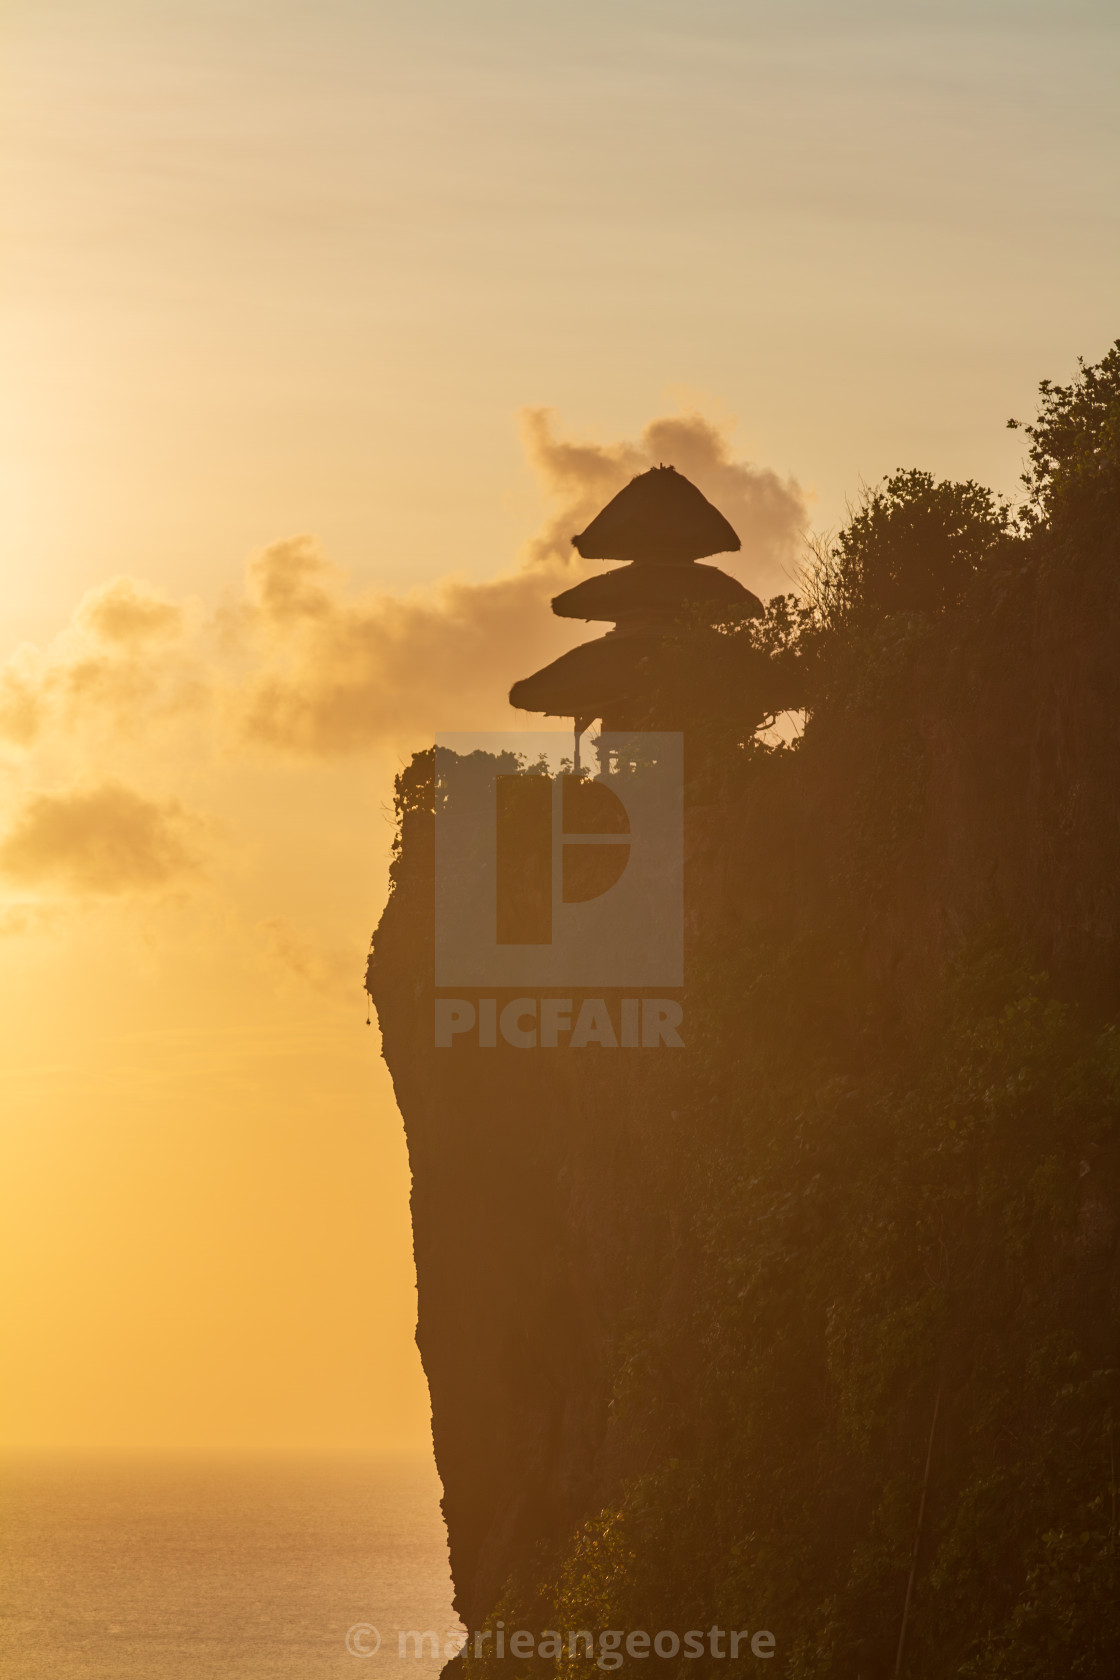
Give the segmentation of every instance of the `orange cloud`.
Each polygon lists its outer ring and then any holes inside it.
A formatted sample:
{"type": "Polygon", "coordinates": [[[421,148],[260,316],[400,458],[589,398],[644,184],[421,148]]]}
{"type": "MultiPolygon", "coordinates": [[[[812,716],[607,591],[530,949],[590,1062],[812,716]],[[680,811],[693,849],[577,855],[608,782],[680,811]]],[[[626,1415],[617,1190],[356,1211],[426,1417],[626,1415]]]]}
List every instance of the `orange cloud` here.
{"type": "Polygon", "coordinates": [[[362,750],[379,738],[444,729],[498,727],[512,722],[504,697],[511,683],[579,638],[579,630],[551,617],[549,597],[599,566],[580,561],[569,540],[628,479],[660,461],[676,463],[725,512],[743,539],[744,553],[733,562],[755,588],[767,594],[788,588],[807,518],[805,497],[795,482],[733,458],[726,434],[696,413],[660,419],[647,426],[638,444],[575,443],[555,438],[549,411],[533,409],[522,416],[527,452],[550,499],[557,504],[517,570],[481,584],[450,578],[433,590],[403,597],[346,598],[341,575],[306,535],[270,546],[250,564],[244,623],[259,661],[244,690],[243,728],[250,739],[278,749],[325,756],[362,750]]]}
{"type": "Polygon", "coordinates": [[[18,903],[5,906],[0,912],[0,939],[18,937],[47,929],[57,919],[57,906],[40,903],[18,903]]]}
{"type": "Polygon", "coordinates": [[[117,577],[84,597],[68,627],[45,653],[23,648],[0,671],[0,738],[26,749],[44,737],[83,740],[83,763],[113,768],[109,747],[136,741],[157,723],[192,718],[217,732],[204,739],[226,751],[249,745],[325,759],[363,751],[380,742],[412,744],[437,730],[508,727],[525,716],[510,712],[505,697],[511,684],[583,637],[582,627],[551,616],[549,597],[600,567],[580,560],[569,541],[630,478],[660,461],[678,466],[721,508],[741,535],[744,550],[726,563],[761,595],[789,588],[807,519],[805,496],[795,482],[735,457],[726,431],[695,412],[657,418],[631,443],[580,442],[558,437],[551,412],[537,408],[521,416],[527,454],[551,506],[541,529],[510,572],[479,584],[456,576],[406,596],[348,593],[344,577],[309,535],[271,544],[249,564],[243,598],[205,627],[149,585],[117,577]]]}
{"type": "Polygon", "coordinates": [[[32,744],[39,734],[44,722],[46,706],[36,648],[24,647],[17,650],[0,670],[0,738],[13,746],[26,747],[32,744]]]}
{"type": "MultiPolygon", "coordinates": [[[[551,615],[549,597],[601,567],[579,558],[569,541],[630,478],[660,461],[678,466],[722,509],[743,538],[743,551],[724,563],[762,595],[789,587],[807,518],[805,499],[796,483],[734,456],[727,432],[694,412],[656,419],[635,440],[603,444],[560,437],[550,411],[537,409],[522,415],[526,451],[548,502],[543,524],[510,571],[482,583],[454,576],[405,596],[353,591],[311,535],[274,543],[250,561],[240,598],[208,619],[136,578],[116,577],[84,595],[68,624],[47,648],[21,647],[0,668],[0,741],[17,750],[3,768],[25,791],[0,848],[0,875],[29,891],[30,902],[0,913],[0,936],[32,931],[62,912],[63,898],[148,896],[200,877],[200,822],[162,790],[213,771],[216,797],[229,802],[228,759],[247,750],[321,762],[386,747],[406,752],[441,730],[507,728],[539,721],[507,707],[508,686],[596,630],[551,615]]],[[[321,993],[350,994],[354,963],[341,949],[315,944],[276,918],[263,929],[270,959],[321,993]]]]}
{"type": "Polygon", "coordinates": [[[527,408],[520,416],[526,451],[548,493],[562,502],[528,550],[531,560],[570,559],[570,540],[629,479],[656,464],[672,464],[693,481],[727,518],[742,539],[743,552],[734,562],[755,592],[765,596],[786,590],[808,521],[807,499],[799,484],[768,469],[734,459],[727,431],[694,412],[656,419],[645,427],[639,443],[603,445],[565,441],[554,436],[552,410],[527,408]]]}
{"type": "Polygon", "coordinates": [[[85,596],[75,616],[76,622],[88,630],[95,639],[111,645],[133,648],[180,637],[184,628],[184,615],[182,607],[159,596],[147,585],[128,577],[119,577],[85,596]]]}
{"type": "Polygon", "coordinates": [[[480,727],[509,720],[504,694],[526,659],[547,658],[572,639],[572,629],[549,617],[548,598],[566,580],[549,569],[534,568],[481,584],[452,579],[433,590],[404,597],[373,595],[348,600],[341,577],[309,537],[271,545],[250,566],[248,623],[259,663],[242,690],[242,727],[248,739],[288,751],[325,756],[362,750],[381,739],[445,728],[480,727]]]}
{"type": "Polygon", "coordinates": [[[324,948],[301,935],[286,918],[269,918],[261,925],[267,955],[298,980],[324,995],[355,1000],[361,995],[361,977],[364,973],[365,952],[360,946],[349,952],[324,948]]]}
{"type": "Polygon", "coordinates": [[[153,720],[195,709],[205,699],[206,685],[196,650],[186,645],[186,615],[182,606],[165,599],[147,584],[122,576],[86,593],[69,625],[44,654],[32,646],[19,649],[0,670],[0,738],[17,747],[30,747],[53,722],[67,732],[108,727],[118,733],[133,734],[153,720]]]}
{"type": "Polygon", "coordinates": [[[162,888],[199,873],[200,863],[194,842],[198,824],[176,801],[153,801],[124,786],[108,783],[96,787],[30,795],[0,846],[0,874],[25,887],[58,889],[78,895],[106,896],[162,888]]]}

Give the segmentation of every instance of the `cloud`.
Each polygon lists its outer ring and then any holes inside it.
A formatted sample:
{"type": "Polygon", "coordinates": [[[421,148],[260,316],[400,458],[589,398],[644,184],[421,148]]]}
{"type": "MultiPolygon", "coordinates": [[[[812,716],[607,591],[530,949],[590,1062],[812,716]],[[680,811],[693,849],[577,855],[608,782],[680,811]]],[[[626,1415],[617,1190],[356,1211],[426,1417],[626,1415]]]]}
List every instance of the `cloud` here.
{"type": "Polygon", "coordinates": [[[291,975],[321,994],[353,1001],[362,995],[362,980],[365,970],[365,953],[360,948],[346,954],[336,949],[327,950],[304,937],[284,918],[269,918],[261,924],[267,955],[291,975]]]}
{"type": "Polygon", "coordinates": [[[547,598],[569,580],[554,567],[529,569],[482,584],[451,578],[432,590],[401,597],[374,594],[348,599],[342,578],[309,536],[271,545],[251,563],[248,588],[248,627],[259,661],[239,695],[245,737],[274,748],[325,757],[366,749],[377,741],[459,727],[473,728],[510,722],[505,693],[527,660],[546,661],[573,639],[572,628],[551,617],[547,598]]]}
{"type": "Polygon", "coordinates": [[[182,607],[160,596],[147,585],[129,577],[119,577],[85,595],[74,619],[96,639],[111,646],[133,648],[177,638],[184,632],[184,615],[182,607]]]}
{"type": "Polygon", "coordinates": [[[728,562],[757,593],[765,596],[786,590],[808,520],[807,497],[796,481],[733,456],[728,430],[693,412],[655,419],[646,426],[638,443],[575,443],[555,437],[553,410],[539,408],[522,411],[522,432],[527,454],[547,492],[561,503],[528,548],[531,559],[569,558],[570,540],[629,479],[657,464],[670,464],[690,478],[727,518],[742,539],[742,553],[728,562]]]}
{"type": "Polygon", "coordinates": [[[449,574],[438,585],[403,596],[354,592],[311,535],[274,542],[250,562],[241,599],[207,625],[137,578],[118,577],[85,595],[67,627],[46,652],[21,648],[0,671],[0,739],[25,750],[41,741],[72,740],[83,747],[85,763],[113,764],[109,746],[140,742],[156,724],[185,720],[204,725],[196,741],[226,753],[248,745],[321,760],[366,751],[381,743],[405,748],[438,730],[512,727],[529,715],[511,712],[505,699],[511,684],[596,630],[551,615],[549,597],[603,567],[580,559],[569,541],[631,477],[660,462],[675,464],[719,506],[742,536],[743,550],[723,563],[763,596],[789,588],[806,522],[806,500],[797,483],[735,456],[727,431],[694,411],[654,419],[636,440],[605,444],[561,437],[550,410],[532,409],[521,415],[526,451],[549,505],[542,527],[510,571],[482,583],[449,574]]]}
{"type": "Polygon", "coordinates": [[[52,724],[68,734],[108,729],[119,735],[136,735],[153,721],[199,709],[208,694],[198,649],[186,644],[187,618],[183,607],[166,599],[149,585],[128,577],[118,577],[85,594],[67,627],[45,652],[30,646],[18,649],[0,670],[0,738],[22,749],[33,745],[52,724]]]}
{"type": "Polygon", "coordinates": [[[96,787],[29,795],[0,846],[0,872],[13,882],[26,887],[56,889],[81,896],[110,896],[162,888],[199,873],[200,863],[195,844],[198,822],[175,801],[155,801],[121,785],[106,783],[96,787]]]}
{"type": "MultiPolygon", "coordinates": [[[[546,502],[541,526],[506,572],[481,583],[457,574],[404,596],[354,590],[311,535],[273,543],[251,560],[236,598],[211,616],[135,577],[117,576],[88,592],[48,647],[19,647],[0,668],[0,771],[16,802],[7,832],[0,834],[0,873],[21,901],[0,909],[0,937],[30,933],[68,914],[67,900],[157,895],[199,878],[202,822],[176,802],[153,794],[149,778],[208,786],[217,808],[236,811],[237,825],[269,821],[245,777],[248,757],[283,765],[340,762],[359,754],[409,752],[438,730],[536,727],[545,720],[508,708],[509,685],[604,627],[555,618],[549,597],[603,567],[579,558],[569,541],[631,477],[662,461],[679,467],[719,506],[742,536],[743,551],[720,562],[763,596],[788,587],[799,557],[807,505],[797,484],[737,456],[728,431],[695,412],[655,418],[635,439],[603,443],[564,436],[550,410],[533,409],[521,416],[526,452],[546,502]]],[[[352,996],[355,962],[340,948],[306,938],[281,919],[262,924],[252,917],[271,961],[321,993],[352,996]]],[[[266,850],[284,854],[283,824],[271,821],[266,850]]],[[[290,782],[277,797],[294,797],[290,782]]]]}
{"type": "Polygon", "coordinates": [[[58,906],[39,903],[13,903],[0,908],[0,939],[20,937],[47,929],[57,920],[58,906]]]}
{"type": "Polygon", "coordinates": [[[271,747],[320,757],[363,751],[379,739],[444,729],[510,726],[513,717],[504,700],[510,684],[579,639],[581,627],[556,620],[549,611],[549,597],[601,566],[579,560],[569,541],[632,476],[661,461],[677,464],[724,511],[743,538],[744,553],[728,563],[765,595],[788,588],[807,516],[804,496],[795,482],[733,458],[726,433],[696,413],[654,420],[637,443],[603,445],[557,439],[550,411],[533,409],[522,416],[527,452],[553,508],[515,571],[480,584],[451,576],[434,589],[403,597],[376,595],[348,598],[342,576],[308,535],[273,544],[250,564],[242,625],[258,657],[242,696],[242,727],[247,738],[271,747]]]}
{"type": "Polygon", "coordinates": [[[28,645],[16,650],[0,670],[0,738],[13,746],[29,747],[40,734],[46,716],[46,701],[39,666],[38,650],[28,645]]]}

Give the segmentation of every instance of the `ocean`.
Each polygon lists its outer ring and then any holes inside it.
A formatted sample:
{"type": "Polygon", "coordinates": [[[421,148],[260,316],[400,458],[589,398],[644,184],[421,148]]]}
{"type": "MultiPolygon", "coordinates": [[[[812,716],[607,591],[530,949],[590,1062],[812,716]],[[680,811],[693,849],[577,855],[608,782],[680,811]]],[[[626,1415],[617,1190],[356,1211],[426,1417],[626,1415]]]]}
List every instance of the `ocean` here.
{"type": "Polygon", "coordinates": [[[188,1459],[16,1459],[3,1464],[0,1635],[4,1680],[358,1680],[435,1679],[456,1629],[438,1480],[429,1454],[388,1452],[374,1455],[188,1459]],[[421,1654],[399,1655],[398,1632],[437,1635],[441,1653],[426,1639],[421,1654]]]}

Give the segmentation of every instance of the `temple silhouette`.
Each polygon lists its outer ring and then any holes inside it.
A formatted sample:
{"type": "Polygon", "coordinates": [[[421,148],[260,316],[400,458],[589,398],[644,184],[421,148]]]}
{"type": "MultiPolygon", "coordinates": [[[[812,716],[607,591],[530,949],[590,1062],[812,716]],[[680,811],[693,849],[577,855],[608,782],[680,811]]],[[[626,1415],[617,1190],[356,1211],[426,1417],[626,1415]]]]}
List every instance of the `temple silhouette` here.
{"type": "Polygon", "coordinates": [[[508,699],[516,708],[574,720],[577,766],[581,734],[598,718],[606,732],[681,728],[681,720],[675,716],[669,668],[676,657],[675,633],[684,625],[710,625],[733,609],[739,616],[761,617],[764,609],[757,597],[719,568],[699,563],[707,556],[740,550],[741,541],[731,525],[692,482],[670,465],[656,467],[632,479],[571,542],[582,558],[625,562],[613,570],[585,580],[552,599],[552,611],[559,616],[613,624],[603,637],[582,644],[512,686],[508,699]]]}

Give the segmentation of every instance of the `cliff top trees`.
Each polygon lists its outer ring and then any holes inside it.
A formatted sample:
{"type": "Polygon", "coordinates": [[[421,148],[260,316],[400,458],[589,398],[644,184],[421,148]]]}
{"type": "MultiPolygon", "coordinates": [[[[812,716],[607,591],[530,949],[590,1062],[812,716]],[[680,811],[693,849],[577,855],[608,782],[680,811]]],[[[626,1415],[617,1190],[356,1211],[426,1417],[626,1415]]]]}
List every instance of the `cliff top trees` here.
{"type": "Polygon", "coordinates": [[[822,628],[838,630],[858,626],[900,611],[936,613],[960,604],[972,580],[1005,550],[1013,528],[1012,510],[987,489],[973,482],[936,481],[931,473],[912,469],[896,471],[866,496],[832,546],[821,557],[809,587],[822,628]]]}
{"type": "Polygon", "coordinates": [[[1083,520],[1091,510],[1110,511],[1114,519],[1120,506],[1120,340],[1116,341],[1098,365],[1087,365],[1080,359],[1078,376],[1066,387],[1044,380],[1040,386],[1040,411],[1033,425],[1010,420],[1010,429],[1022,429],[1029,440],[1029,467],[1022,477],[1035,520],[1048,523],[1067,514],[1083,520]]]}

